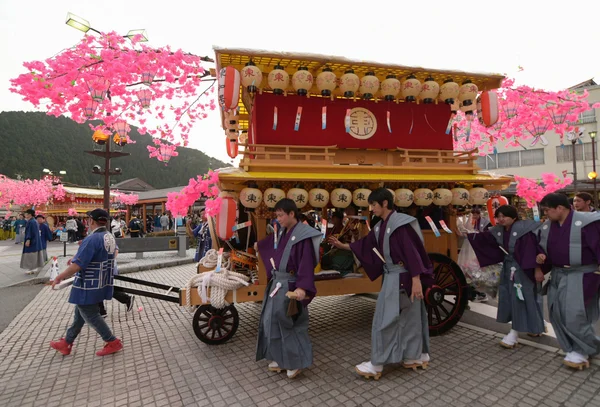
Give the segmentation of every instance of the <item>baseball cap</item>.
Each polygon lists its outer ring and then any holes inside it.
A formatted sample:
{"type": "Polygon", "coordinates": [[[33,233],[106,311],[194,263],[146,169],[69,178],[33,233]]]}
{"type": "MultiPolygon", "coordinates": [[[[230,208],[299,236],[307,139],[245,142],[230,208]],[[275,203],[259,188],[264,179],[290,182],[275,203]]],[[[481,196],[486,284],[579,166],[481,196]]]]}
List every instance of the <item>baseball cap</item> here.
{"type": "Polygon", "coordinates": [[[87,212],[87,215],[96,221],[108,221],[109,217],[109,216],[108,212],[103,209],[98,208],[91,211],[87,212]]]}

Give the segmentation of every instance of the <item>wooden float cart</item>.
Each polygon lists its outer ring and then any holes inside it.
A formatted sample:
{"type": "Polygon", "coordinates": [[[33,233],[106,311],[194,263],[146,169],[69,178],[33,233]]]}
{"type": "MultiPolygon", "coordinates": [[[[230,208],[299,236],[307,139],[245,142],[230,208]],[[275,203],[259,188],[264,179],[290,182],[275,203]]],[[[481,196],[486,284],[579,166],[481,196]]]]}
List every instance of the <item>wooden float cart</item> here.
{"type": "MultiPolygon", "coordinates": [[[[374,95],[379,100],[369,100],[345,97],[337,86],[330,96],[323,96],[315,81],[305,96],[290,83],[283,95],[275,93],[264,78],[257,86],[256,94],[240,91],[238,123],[244,139],[239,143],[241,159],[238,167],[220,171],[220,189],[235,195],[250,184],[262,191],[275,186],[285,191],[300,184],[307,191],[318,186],[330,192],[341,185],[351,191],[361,188],[373,189],[383,187],[392,189],[445,188],[478,186],[496,191],[506,188],[513,179],[481,173],[475,163],[474,151],[452,152],[452,135],[445,132],[451,113],[451,107],[443,102],[429,104],[408,102],[399,94],[397,100],[385,101],[381,90],[374,95]],[[322,124],[323,106],[327,106],[326,130],[322,124]],[[297,122],[298,106],[302,106],[299,129],[295,130],[297,122]],[[311,145],[304,145],[304,139],[310,140],[311,145]]],[[[437,70],[352,61],[344,58],[247,50],[216,49],[217,71],[227,66],[233,66],[244,75],[244,67],[251,61],[266,75],[278,65],[283,67],[291,79],[299,67],[305,67],[316,79],[323,68],[330,67],[338,79],[351,68],[359,77],[371,72],[382,81],[391,73],[401,80],[413,74],[421,83],[432,75],[439,84],[450,78],[459,84],[470,79],[481,91],[498,88],[503,76],[437,70]]],[[[442,231],[438,238],[431,230],[423,230],[426,248],[434,265],[436,284],[427,290],[426,301],[431,335],[438,335],[452,328],[460,319],[467,305],[469,292],[464,274],[457,263],[456,211],[449,205],[445,221],[453,234],[442,231]]],[[[223,344],[235,334],[239,321],[234,303],[262,301],[267,283],[266,270],[258,262],[258,283],[227,294],[226,299],[231,305],[219,310],[202,301],[196,290],[191,293],[191,306],[198,306],[193,319],[194,330],[199,339],[208,344],[223,344]]],[[[371,281],[365,275],[361,278],[336,279],[316,281],[318,296],[357,294],[380,292],[381,280],[371,281]]],[[[263,202],[249,216],[258,241],[266,236],[268,219],[275,217],[263,202]]],[[[187,306],[185,290],[179,290],[180,305],[187,306]]],[[[331,201],[327,207],[318,209],[326,217],[331,201]]],[[[223,129],[231,127],[223,116],[223,129]]],[[[302,211],[313,209],[308,204],[302,211]]],[[[240,213],[245,208],[238,203],[240,213]]]]}

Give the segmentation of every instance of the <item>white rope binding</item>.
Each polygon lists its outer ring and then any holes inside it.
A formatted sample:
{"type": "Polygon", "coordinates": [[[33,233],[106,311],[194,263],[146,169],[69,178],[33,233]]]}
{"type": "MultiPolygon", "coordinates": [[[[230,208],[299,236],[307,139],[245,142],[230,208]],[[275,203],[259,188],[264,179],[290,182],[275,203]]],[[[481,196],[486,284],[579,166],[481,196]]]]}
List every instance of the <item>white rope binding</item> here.
{"type": "MultiPolygon", "coordinates": [[[[189,280],[186,286],[186,302],[188,311],[194,311],[191,305],[191,289],[196,286],[203,303],[210,302],[216,309],[222,309],[230,304],[224,299],[230,289],[234,291],[244,286],[248,286],[250,278],[240,273],[229,270],[229,259],[223,261],[220,273],[213,270],[201,273],[196,275],[189,280]],[[210,300],[208,297],[208,288],[210,288],[210,300]]],[[[215,267],[217,262],[216,250],[211,249],[200,262],[204,267],[215,267]]]]}

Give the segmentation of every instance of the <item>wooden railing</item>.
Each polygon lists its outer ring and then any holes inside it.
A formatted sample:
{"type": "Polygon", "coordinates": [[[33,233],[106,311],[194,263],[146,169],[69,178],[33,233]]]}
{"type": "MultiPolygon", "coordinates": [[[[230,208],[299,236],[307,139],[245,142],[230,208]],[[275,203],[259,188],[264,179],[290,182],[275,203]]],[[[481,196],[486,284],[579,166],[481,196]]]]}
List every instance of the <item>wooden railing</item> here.
{"type": "Polygon", "coordinates": [[[277,162],[281,161],[288,163],[295,161],[312,162],[333,165],[334,161],[335,152],[330,150],[335,149],[336,146],[328,146],[324,147],[316,146],[293,146],[271,145],[265,145],[261,144],[257,145],[249,144],[251,145],[242,145],[246,149],[240,153],[243,155],[242,163],[248,160],[267,160],[273,162],[277,162]]]}
{"type": "Polygon", "coordinates": [[[446,151],[441,150],[405,149],[397,148],[399,156],[394,157],[401,162],[399,165],[407,166],[416,165],[464,165],[473,166],[476,160],[472,154],[477,153],[476,149],[464,152],[446,151]]]}

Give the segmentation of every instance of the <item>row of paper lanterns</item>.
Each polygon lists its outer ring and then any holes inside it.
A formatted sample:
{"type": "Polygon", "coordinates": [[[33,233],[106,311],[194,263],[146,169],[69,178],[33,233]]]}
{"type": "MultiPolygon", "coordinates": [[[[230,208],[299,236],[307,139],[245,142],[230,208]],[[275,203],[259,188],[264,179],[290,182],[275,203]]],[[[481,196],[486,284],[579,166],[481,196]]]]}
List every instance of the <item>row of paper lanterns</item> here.
{"type": "MultiPolygon", "coordinates": [[[[380,82],[374,72],[367,72],[361,79],[349,68],[339,79],[331,69],[326,67],[315,79],[306,66],[300,66],[291,78],[291,83],[297,94],[302,96],[306,96],[315,82],[322,96],[329,97],[338,85],[345,97],[351,98],[360,93],[363,99],[373,99],[380,89],[385,100],[394,101],[400,93],[405,102],[413,102],[420,100],[427,104],[434,103],[436,99],[451,105],[458,99],[462,111],[469,112],[474,111],[476,107],[474,102],[478,92],[478,87],[468,79],[460,85],[449,78],[440,86],[430,75],[422,84],[413,74],[407,76],[402,83],[394,74],[387,75],[386,79],[380,82]]],[[[240,72],[241,83],[248,92],[255,93],[261,86],[263,78],[263,73],[251,60],[240,72]]],[[[275,94],[284,94],[290,83],[290,76],[281,65],[275,65],[266,78],[269,86],[275,94]]]]}
{"type": "MultiPolygon", "coordinates": [[[[325,208],[329,202],[336,208],[344,209],[352,203],[358,207],[365,208],[369,206],[368,201],[371,190],[367,188],[361,187],[351,191],[341,186],[335,189],[330,193],[325,189],[318,186],[307,191],[300,184],[290,189],[287,193],[277,186],[266,189],[263,193],[255,184],[242,189],[239,195],[240,204],[249,210],[255,210],[263,201],[268,208],[274,208],[277,202],[286,197],[293,200],[300,209],[308,205],[314,208],[325,208]]],[[[433,204],[440,206],[446,206],[451,204],[456,206],[477,205],[485,205],[489,197],[488,191],[480,186],[475,186],[469,190],[459,187],[451,189],[437,188],[433,190],[426,188],[419,188],[413,191],[406,188],[400,188],[395,190],[389,189],[394,197],[394,204],[399,207],[410,207],[413,203],[419,206],[428,206],[433,204]]]]}

